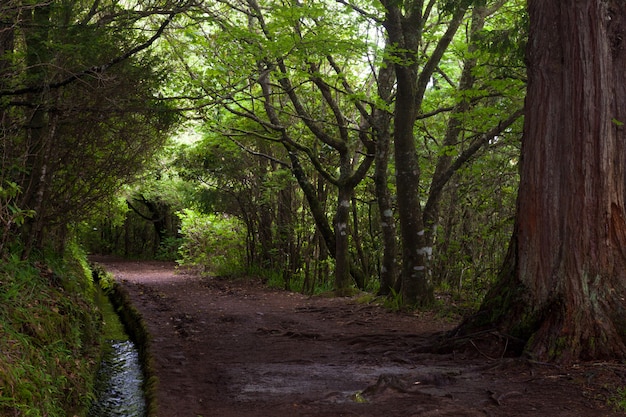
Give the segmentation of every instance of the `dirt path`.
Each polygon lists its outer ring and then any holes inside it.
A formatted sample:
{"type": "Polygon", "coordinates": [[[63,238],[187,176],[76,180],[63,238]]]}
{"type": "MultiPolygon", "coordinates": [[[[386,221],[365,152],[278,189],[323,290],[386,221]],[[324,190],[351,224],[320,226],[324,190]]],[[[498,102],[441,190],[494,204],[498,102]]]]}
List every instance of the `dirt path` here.
{"type": "Polygon", "coordinates": [[[301,417],[367,416],[376,417],[457,416],[619,416],[606,403],[617,387],[626,385],[626,367],[610,364],[591,364],[568,368],[560,368],[508,359],[489,359],[477,350],[446,355],[419,353],[431,334],[452,326],[427,314],[420,316],[387,312],[376,306],[359,304],[349,299],[329,299],[269,290],[253,282],[234,282],[175,273],[173,265],[167,263],[119,261],[102,258],[95,260],[105,266],[128,291],[134,304],[144,317],[153,339],[152,348],[159,384],[158,393],[159,417],[301,417]]]}

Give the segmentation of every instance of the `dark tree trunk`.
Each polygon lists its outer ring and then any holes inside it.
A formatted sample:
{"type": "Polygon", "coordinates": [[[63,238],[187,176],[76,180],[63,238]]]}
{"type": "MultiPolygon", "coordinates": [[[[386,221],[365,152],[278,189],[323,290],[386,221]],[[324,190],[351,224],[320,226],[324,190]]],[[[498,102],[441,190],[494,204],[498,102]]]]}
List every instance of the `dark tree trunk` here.
{"type": "MultiPolygon", "coordinates": [[[[258,205],[258,244],[260,248],[260,264],[264,267],[275,268],[275,259],[272,249],[276,247],[274,240],[272,228],[273,224],[271,203],[263,200],[262,196],[256,196],[260,202],[258,205]]],[[[269,171],[273,169],[267,159],[263,158],[259,158],[259,165],[258,167],[261,178],[258,183],[262,183],[269,171]]],[[[270,149],[267,149],[265,141],[259,141],[259,145],[261,152],[270,155],[270,149]]],[[[280,223],[280,218],[275,220],[280,223]]],[[[282,226],[278,225],[279,230],[282,226]]],[[[278,204],[281,204],[279,200],[278,204]]]]}
{"type": "Polygon", "coordinates": [[[384,23],[388,36],[388,42],[395,48],[394,64],[397,88],[395,107],[393,136],[396,170],[397,207],[402,245],[402,262],[401,279],[403,302],[408,305],[419,305],[423,306],[433,303],[434,297],[428,262],[432,252],[432,246],[427,244],[422,209],[419,197],[420,172],[413,128],[428,84],[432,75],[462,22],[466,11],[466,3],[461,3],[453,13],[444,34],[440,37],[429,59],[425,63],[420,62],[420,47],[423,28],[428,16],[422,14],[432,10],[432,2],[424,9],[424,1],[414,0],[403,3],[388,0],[382,2],[386,10],[386,18],[384,23]]]}
{"type": "Polygon", "coordinates": [[[345,295],[350,285],[350,264],[349,241],[349,230],[350,205],[353,189],[343,184],[339,184],[338,189],[338,200],[334,220],[334,226],[336,239],[335,252],[335,289],[338,295],[345,295]]]}
{"type": "MultiPolygon", "coordinates": [[[[40,247],[43,243],[46,209],[44,202],[49,191],[50,182],[49,161],[49,155],[55,134],[55,123],[51,119],[48,109],[50,105],[50,92],[29,94],[27,98],[34,109],[26,126],[27,141],[26,178],[22,186],[23,194],[20,206],[35,211],[35,216],[27,221],[22,229],[22,233],[25,244],[22,257],[27,258],[32,249],[40,247]]],[[[24,14],[25,39],[28,82],[35,87],[44,86],[50,76],[49,71],[51,57],[47,43],[49,39],[51,8],[51,4],[46,4],[24,14]]]]}
{"type": "Polygon", "coordinates": [[[133,199],[142,204],[147,208],[148,214],[141,213],[143,211],[138,209],[127,199],[127,206],[140,217],[145,220],[152,223],[154,230],[152,250],[152,255],[156,254],[163,240],[167,237],[168,231],[167,225],[168,223],[167,217],[169,216],[170,209],[166,203],[147,199],[142,195],[141,195],[133,199]]]}
{"type": "MultiPolygon", "coordinates": [[[[352,192],[351,211],[352,221],[351,234],[353,245],[355,249],[357,258],[353,264],[355,265],[360,265],[360,270],[363,271],[362,277],[370,276],[370,267],[369,258],[365,253],[362,242],[362,235],[360,232],[360,225],[358,209],[358,200],[352,192]]],[[[356,281],[357,287],[361,290],[365,290],[365,281],[356,281]]]]}
{"type": "MultiPolygon", "coordinates": [[[[15,29],[17,13],[16,11],[2,10],[0,7],[0,13],[3,17],[0,21],[0,89],[4,90],[10,87],[9,82],[11,79],[11,68],[13,59],[11,55],[14,51],[15,43],[15,29]]],[[[3,130],[7,128],[9,124],[6,118],[8,115],[4,106],[0,106],[0,126],[3,130]]]]}
{"type": "Polygon", "coordinates": [[[405,304],[429,305],[433,300],[433,289],[429,277],[427,265],[427,260],[430,253],[425,244],[425,234],[419,195],[420,172],[414,140],[413,127],[416,119],[415,96],[415,81],[416,73],[410,68],[401,67],[396,69],[398,81],[398,90],[396,104],[394,139],[394,147],[396,168],[397,207],[400,224],[402,244],[402,293],[405,304]]]}
{"type": "Polygon", "coordinates": [[[506,332],[527,341],[525,349],[539,360],[552,360],[566,363],[579,360],[624,359],[626,354],[626,240],[625,180],[626,120],[626,4],[621,0],[564,0],[556,2],[529,0],[530,36],[527,53],[528,63],[528,82],[520,183],[515,231],[499,281],[487,296],[479,313],[461,328],[466,331],[481,325],[495,324],[506,332]]]}
{"type": "Polygon", "coordinates": [[[419,199],[419,189],[420,173],[413,129],[419,107],[417,81],[419,64],[418,51],[421,36],[422,16],[418,2],[410,2],[415,6],[407,17],[403,16],[399,4],[387,1],[387,19],[386,26],[390,43],[400,49],[395,60],[395,70],[397,86],[397,94],[395,106],[393,139],[396,169],[397,208],[402,246],[401,288],[404,303],[411,305],[429,305],[433,299],[433,289],[429,279],[426,263],[427,257],[425,250],[424,229],[421,206],[419,199]]]}
{"type": "Polygon", "coordinates": [[[297,259],[297,254],[295,249],[294,234],[295,224],[294,219],[293,196],[293,190],[290,184],[289,184],[279,191],[278,200],[277,220],[278,238],[279,257],[277,266],[282,273],[285,290],[291,290],[291,284],[295,270],[298,264],[297,259]]]}
{"type": "MultiPolygon", "coordinates": [[[[334,231],[329,225],[325,209],[315,195],[315,190],[308,178],[301,164],[297,153],[302,152],[311,159],[311,152],[306,152],[304,146],[299,144],[290,137],[286,129],[278,126],[282,126],[272,99],[272,88],[268,72],[262,71],[259,82],[265,96],[264,105],[266,113],[270,121],[280,133],[282,142],[286,149],[291,163],[291,170],[307,200],[316,225],[336,263],[336,272],[335,287],[338,293],[343,293],[348,289],[350,274],[357,282],[365,282],[362,271],[351,262],[349,255],[349,237],[347,231],[349,216],[350,199],[354,189],[364,177],[372,164],[374,158],[368,153],[357,167],[353,168],[349,145],[350,133],[346,125],[347,118],[341,113],[340,107],[334,99],[331,87],[316,75],[316,67],[312,65],[310,77],[314,84],[318,87],[325,102],[332,110],[338,125],[338,138],[328,134],[308,113],[286,74],[288,74],[287,67],[280,59],[278,65],[282,73],[278,81],[304,123],[315,137],[338,152],[340,160],[340,173],[339,178],[329,181],[338,187],[338,205],[335,212],[334,223],[334,231]]],[[[322,176],[333,177],[314,163],[316,169],[322,176]]],[[[369,143],[362,143],[367,147],[369,143]]]]}
{"type": "MultiPolygon", "coordinates": [[[[391,295],[392,289],[396,290],[397,276],[397,243],[396,228],[392,198],[388,183],[389,179],[388,170],[391,139],[390,127],[391,123],[391,114],[385,109],[380,110],[376,109],[373,113],[373,127],[377,139],[376,148],[374,181],[379,213],[381,224],[381,241],[383,249],[380,271],[380,282],[379,295],[391,295]]],[[[378,95],[387,103],[391,102],[393,87],[395,80],[394,66],[390,63],[381,68],[378,79],[378,95]]]]}
{"type": "Polygon", "coordinates": [[[335,235],[330,225],[326,216],[326,208],[318,198],[316,189],[309,181],[296,153],[287,149],[291,164],[291,170],[305,196],[315,223],[316,229],[320,234],[328,249],[335,248],[336,244],[335,235]]]}

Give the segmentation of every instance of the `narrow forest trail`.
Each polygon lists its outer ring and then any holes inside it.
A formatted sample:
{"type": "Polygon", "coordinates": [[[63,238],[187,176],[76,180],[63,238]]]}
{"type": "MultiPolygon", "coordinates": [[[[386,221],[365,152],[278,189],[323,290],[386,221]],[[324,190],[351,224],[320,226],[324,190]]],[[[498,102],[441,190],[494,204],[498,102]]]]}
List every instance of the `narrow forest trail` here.
{"type": "Polygon", "coordinates": [[[449,416],[619,416],[605,404],[626,368],[615,365],[586,365],[565,369],[508,359],[489,359],[474,352],[439,355],[420,352],[433,333],[448,329],[453,325],[429,315],[421,316],[388,312],[376,306],[357,303],[353,300],[311,297],[263,288],[259,283],[206,278],[177,273],[170,263],[123,261],[98,257],[97,262],[110,271],[129,293],[132,301],[145,320],[152,337],[151,349],[159,382],[157,394],[160,417],[300,417],[366,416],[377,417],[449,416]]]}

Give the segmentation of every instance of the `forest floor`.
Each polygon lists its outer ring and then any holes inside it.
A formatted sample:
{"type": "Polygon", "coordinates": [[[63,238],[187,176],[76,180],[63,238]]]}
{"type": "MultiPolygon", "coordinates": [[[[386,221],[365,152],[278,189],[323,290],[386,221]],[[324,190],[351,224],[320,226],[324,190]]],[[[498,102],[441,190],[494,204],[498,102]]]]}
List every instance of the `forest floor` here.
{"type": "Polygon", "coordinates": [[[96,258],[128,291],[132,302],[142,315],[152,337],[151,350],[158,379],[157,398],[160,417],[323,417],[345,416],[378,417],[448,416],[617,416],[625,414],[613,410],[611,402],[625,400],[626,366],[612,363],[588,363],[562,367],[501,356],[497,350],[505,348],[506,340],[493,336],[468,341],[466,349],[444,354],[428,353],[436,334],[453,328],[455,323],[431,313],[393,313],[377,305],[360,303],[354,298],[326,298],[268,289],[255,279],[237,280],[203,277],[176,271],[172,263],[124,261],[107,258],[96,258]]]}

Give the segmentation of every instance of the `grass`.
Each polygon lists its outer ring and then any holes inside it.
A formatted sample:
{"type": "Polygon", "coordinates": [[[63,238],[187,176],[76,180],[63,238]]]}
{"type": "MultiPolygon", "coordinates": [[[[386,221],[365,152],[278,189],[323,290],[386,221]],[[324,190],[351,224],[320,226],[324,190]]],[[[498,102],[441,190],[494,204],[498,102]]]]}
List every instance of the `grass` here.
{"type": "Polygon", "coordinates": [[[40,255],[24,262],[15,255],[8,255],[0,265],[0,416],[66,416],[83,415],[92,400],[91,390],[100,350],[100,315],[93,303],[93,285],[83,256],[74,248],[62,257],[51,255],[40,255]]]}
{"type": "Polygon", "coordinates": [[[622,412],[626,412],[626,387],[621,387],[616,390],[614,395],[610,397],[608,401],[609,405],[613,407],[614,410],[622,412]]]}

